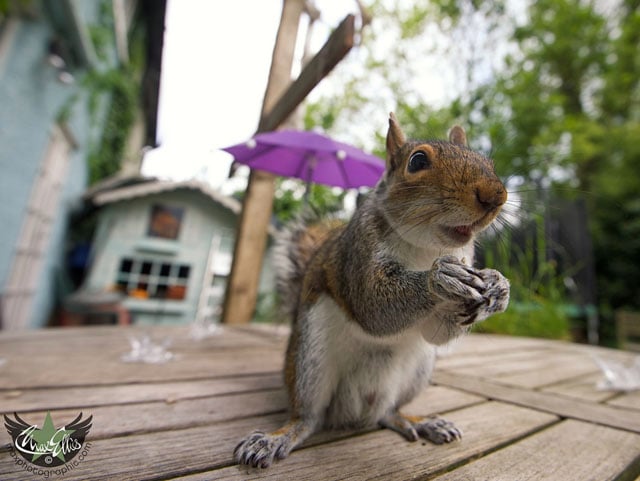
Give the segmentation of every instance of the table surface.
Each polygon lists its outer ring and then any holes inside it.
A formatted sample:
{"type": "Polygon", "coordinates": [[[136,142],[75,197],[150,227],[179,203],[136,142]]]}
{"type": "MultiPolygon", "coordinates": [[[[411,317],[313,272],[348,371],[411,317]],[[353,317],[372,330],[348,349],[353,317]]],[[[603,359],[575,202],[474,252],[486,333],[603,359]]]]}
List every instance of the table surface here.
{"type": "MultiPolygon", "coordinates": [[[[40,425],[49,411],[57,428],[74,419],[80,413],[93,416],[86,457],[62,477],[65,481],[95,479],[136,480],[282,479],[483,480],[635,480],[640,476],[640,392],[621,393],[599,390],[596,386],[601,376],[593,356],[629,364],[637,354],[562,342],[486,335],[469,335],[439,359],[432,384],[403,411],[426,416],[436,413],[455,423],[464,433],[462,441],[439,446],[424,442],[411,443],[385,429],[317,433],[286,459],[263,471],[234,465],[232,450],[241,438],[254,429],[269,430],[278,428],[286,418],[287,399],[280,374],[286,342],[286,328],[273,329],[267,326],[248,326],[239,328],[225,327],[219,334],[199,341],[191,339],[188,328],[95,327],[0,333],[0,409],[0,414],[18,412],[27,422],[40,425]],[[163,364],[127,363],[120,358],[130,350],[129,338],[146,334],[156,341],[170,340],[173,359],[163,364]]],[[[30,477],[11,455],[10,436],[3,429],[0,435],[0,480],[44,479],[43,475],[30,477]]]]}

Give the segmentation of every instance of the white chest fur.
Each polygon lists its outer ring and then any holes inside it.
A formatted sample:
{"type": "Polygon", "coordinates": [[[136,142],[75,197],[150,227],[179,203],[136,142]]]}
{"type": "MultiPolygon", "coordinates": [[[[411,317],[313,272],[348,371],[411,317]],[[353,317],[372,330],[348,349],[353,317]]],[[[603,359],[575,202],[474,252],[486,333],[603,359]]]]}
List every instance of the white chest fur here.
{"type": "Polygon", "coordinates": [[[311,393],[304,403],[317,414],[325,416],[325,424],[333,427],[374,424],[392,409],[407,402],[427,385],[435,360],[435,348],[425,342],[417,328],[405,332],[398,336],[374,337],[366,333],[356,324],[348,319],[331,298],[324,296],[314,305],[309,314],[308,330],[302,333],[306,364],[314,372],[299,392],[311,393]],[[323,342],[316,343],[309,340],[321,338],[323,342]]]}
{"type": "Polygon", "coordinates": [[[407,269],[417,271],[425,271],[430,269],[434,261],[438,258],[447,255],[453,255],[468,265],[472,265],[474,258],[474,247],[473,243],[457,248],[439,249],[441,248],[423,248],[414,246],[404,242],[394,244],[390,250],[390,254],[401,262],[407,269]]]}

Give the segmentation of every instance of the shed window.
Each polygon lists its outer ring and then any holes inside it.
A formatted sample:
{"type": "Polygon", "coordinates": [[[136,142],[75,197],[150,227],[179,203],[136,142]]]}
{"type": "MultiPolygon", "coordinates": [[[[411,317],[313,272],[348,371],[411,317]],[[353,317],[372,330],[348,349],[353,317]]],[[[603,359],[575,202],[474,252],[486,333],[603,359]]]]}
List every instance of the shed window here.
{"type": "Polygon", "coordinates": [[[159,204],[154,204],[151,208],[151,212],[148,230],[148,235],[152,237],[156,237],[174,240],[178,238],[184,212],[184,208],[159,204]]]}
{"type": "Polygon", "coordinates": [[[190,265],[149,259],[140,259],[127,257],[121,259],[116,281],[117,289],[129,296],[140,299],[154,299],[183,300],[186,296],[187,287],[191,268],[190,265]]]}

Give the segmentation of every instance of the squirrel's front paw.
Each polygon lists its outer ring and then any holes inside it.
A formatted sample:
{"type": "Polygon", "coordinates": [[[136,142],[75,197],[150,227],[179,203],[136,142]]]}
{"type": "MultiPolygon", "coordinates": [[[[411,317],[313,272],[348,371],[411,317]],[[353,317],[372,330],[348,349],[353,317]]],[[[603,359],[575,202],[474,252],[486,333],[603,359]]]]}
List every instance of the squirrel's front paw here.
{"type": "Polygon", "coordinates": [[[446,317],[455,317],[462,325],[470,324],[475,321],[478,315],[478,311],[486,302],[483,296],[486,289],[486,283],[478,271],[464,264],[454,256],[444,256],[435,260],[429,274],[429,282],[428,287],[430,292],[441,299],[441,308],[450,311],[446,317]]]}
{"type": "Polygon", "coordinates": [[[444,302],[443,308],[449,310],[446,317],[464,326],[483,320],[495,313],[505,311],[509,301],[509,282],[502,274],[493,269],[477,270],[464,264],[453,256],[444,256],[435,260],[431,270],[429,287],[432,293],[441,298],[444,302]]]}
{"type": "Polygon", "coordinates": [[[505,311],[509,303],[510,291],[510,285],[508,280],[498,271],[493,269],[484,269],[478,272],[485,283],[483,295],[484,303],[478,313],[477,321],[483,320],[493,314],[505,311]]]}

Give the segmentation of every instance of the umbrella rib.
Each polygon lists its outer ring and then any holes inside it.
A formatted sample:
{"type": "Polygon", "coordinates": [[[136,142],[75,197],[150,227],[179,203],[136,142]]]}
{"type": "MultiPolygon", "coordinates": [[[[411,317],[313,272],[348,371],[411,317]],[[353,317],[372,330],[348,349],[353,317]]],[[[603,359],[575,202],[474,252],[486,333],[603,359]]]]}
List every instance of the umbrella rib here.
{"type": "Polygon", "coordinates": [[[345,180],[345,188],[350,188],[351,185],[349,177],[343,160],[338,160],[339,169],[340,169],[345,180]]]}
{"type": "Polygon", "coordinates": [[[313,169],[310,169],[308,163],[312,159],[313,155],[313,151],[309,150],[305,150],[302,157],[303,161],[300,163],[300,167],[296,173],[295,177],[299,178],[308,183],[312,181],[313,169]]]}
{"type": "MultiPolygon", "coordinates": [[[[255,151],[249,157],[245,158],[241,161],[237,161],[240,163],[246,163],[247,166],[253,169],[252,165],[249,163],[258,160],[262,156],[279,147],[275,145],[265,144],[261,144],[266,146],[264,149],[258,151],[256,146],[255,151]]],[[[261,170],[260,168],[256,170],[261,170]]]]}

